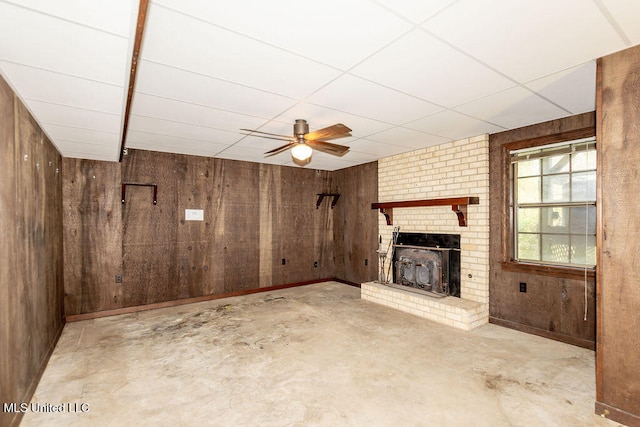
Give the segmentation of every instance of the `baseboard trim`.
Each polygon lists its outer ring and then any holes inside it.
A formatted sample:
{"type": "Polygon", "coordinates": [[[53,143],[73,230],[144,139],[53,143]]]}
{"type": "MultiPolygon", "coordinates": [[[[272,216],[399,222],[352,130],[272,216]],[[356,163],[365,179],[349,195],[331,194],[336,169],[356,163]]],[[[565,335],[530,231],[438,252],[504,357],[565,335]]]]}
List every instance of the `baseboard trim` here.
{"type": "Polygon", "coordinates": [[[595,350],[595,342],[562,334],[541,329],[494,317],[489,317],[489,323],[490,323],[527,333],[562,342],[591,350],[595,350]]]}
{"type": "Polygon", "coordinates": [[[640,415],[633,414],[612,406],[601,402],[595,401],[595,413],[600,416],[607,419],[626,425],[630,427],[640,427],[640,415]]]}
{"type": "Polygon", "coordinates": [[[334,278],[335,279],[331,279],[334,281],[345,284],[351,286],[359,288],[361,288],[361,284],[360,283],[352,282],[346,280],[334,278]]]}
{"type": "Polygon", "coordinates": [[[123,314],[127,314],[150,310],[208,301],[231,297],[271,291],[331,281],[337,281],[342,283],[351,284],[334,278],[324,278],[307,281],[258,288],[197,297],[175,300],[149,304],[87,313],[66,316],[66,322],[74,322],[118,315],[123,314]]]}
{"type": "MultiPolygon", "coordinates": [[[[61,324],[55,334],[54,338],[48,346],[45,356],[41,361],[38,370],[32,379],[22,398],[19,402],[22,403],[29,403],[31,400],[36,390],[42,376],[45,370],[49,360],[57,344],[66,323],[64,317],[63,318],[61,324]]],[[[19,426],[24,415],[23,411],[17,413],[13,419],[9,421],[9,426],[19,426]]]]}

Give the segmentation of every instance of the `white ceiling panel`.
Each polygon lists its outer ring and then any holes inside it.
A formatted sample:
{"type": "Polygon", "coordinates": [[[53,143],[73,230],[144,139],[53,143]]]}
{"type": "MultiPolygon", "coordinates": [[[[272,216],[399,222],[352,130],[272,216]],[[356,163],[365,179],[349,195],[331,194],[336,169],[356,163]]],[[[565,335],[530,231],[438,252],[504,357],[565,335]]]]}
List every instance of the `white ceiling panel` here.
{"type": "Polygon", "coordinates": [[[527,89],[517,86],[457,107],[457,111],[487,122],[510,129],[550,120],[556,118],[571,114],[567,111],[562,109],[527,89]],[[505,105],[509,106],[505,110],[505,105]]]}
{"type": "Polygon", "coordinates": [[[398,146],[387,143],[379,142],[368,139],[358,139],[350,144],[351,151],[359,153],[367,153],[376,155],[378,158],[394,155],[412,150],[410,148],[398,146]]]}
{"type": "Polygon", "coordinates": [[[121,19],[135,12],[137,8],[137,2],[133,0],[120,0],[98,1],[76,0],[4,0],[15,5],[34,10],[83,25],[98,29],[125,37],[129,37],[129,21],[121,19]]]}
{"type": "Polygon", "coordinates": [[[195,125],[155,118],[136,115],[132,115],[129,122],[129,129],[133,131],[138,131],[153,134],[172,136],[221,144],[232,144],[241,138],[237,131],[230,131],[195,125]]]}
{"type": "Polygon", "coordinates": [[[142,58],[147,59],[259,89],[297,98],[304,97],[336,77],[339,71],[266,44],[185,15],[152,4],[149,12],[142,58]]]}
{"type": "Polygon", "coordinates": [[[234,112],[262,117],[271,118],[274,111],[282,111],[292,106],[296,101],[289,98],[203,75],[147,61],[140,61],[137,78],[139,82],[136,87],[138,93],[149,94],[234,112]]]}
{"type": "Polygon", "coordinates": [[[625,47],[623,42],[593,2],[582,0],[460,0],[425,24],[424,28],[444,39],[471,55],[521,83],[594,59],[604,52],[608,53],[625,47]]]}
{"type": "Polygon", "coordinates": [[[367,137],[367,139],[380,142],[397,145],[398,146],[412,148],[416,149],[448,142],[450,141],[450,139],[402,127],[395,127],[367,137]]]}
{"type": "Polygon", "coordinates": [[[252,0],[235,0],[232,8],[227,2],[214,1],[204,2],[197,0],[159,0],[157,3],[213,23],[218,26],[243,34],[306,57],[344,70],[351,67],[376,51],[382,45],[388,43],[410,29],[410,25],[373,2],[366,0],[325,0],[321,1],[277,0],[268,1],[252,0]]]}
{"type": "Polygon", "coordinates": [[[64,153],[64,157],[77,158],[104,161],[113,161],[118,158],[118,151],[119,147],[110,145],[110,146],[91,144],[87,144],[70,141],[58,140],[59,147],[64,153]]]}
{"type": "Polygon", "coordinates": [[[416,23],[420,23],[432,17],[436,14],[455,2],[457,0],[431,0],[427,1],[419,0],[379,0],[379,2],[397,13],[404,18],[416,23]]]}
{"type": "Polygon", "coordinates": [[[593,0],[599,2],[604,6],[614,21],[613,24],[621,29],[625,35],[633,45],[640,43],[640,26],[638,22],[638,0],[593,0]]]}
{"type": "MultiPolygon", "coordinates": [[[[315,151],[308,168],[334,170],[423,147],[593,110],[595,106],[595,59],[640,43],[640,0],[388,0],[266,1],[149,0],[125,147],[294,166],[289,151],[265,159],[264,152],[283,145],[285,141],[242,135],[241,127],[290,136],[295,119],[306,119],[312,131],[341,122],[353,129],[351,137],[330,141],[352,148],[342,158],[315,151]]],[[[0,72],[21,98],[64,157],[118,160],[139,3],[135,0],[0,0],[0,72]]]]}
{"type": "Polygon", "coordinates": [[[525,86],[574,114],[576,114],[595,110],[595,94],[596,64],[594,60],[590,62],[529,82],[525,86]]]}
{"type": "Polygon", "coordinates": [[[52,124],[47,124],[47,134],[55,140],[62,140],[87,144],[97,144],[114,146],[118,144],[120,136],[119,132],[105,132],[99,131],[52,124]]]}
{"type": "Polygon", "coordinates": [[[137,131],[132,131],[128,133],[127,142],[127,146],[133,148],[141,148],[141,146],[160,151],[165,151],[168,147],[170,152],[179,152],[172,149],[179,147],[185,150],[193,149],[201,154],[205,153],[206,155],[213,156],[228,146],[225,144],[196,140],[152,133],[137,131]]]}
{"type": "Polygon", "coordinates": [[[5,3],[0,3],[0,26],[2,33],[0,40],[0,58],[6,61],[23,64],[80,77],[123,86],[127,63],[128,41],[126,37],[118,36],[64,20],[5,3]]]}
{"type": "Polygon", "coordinates": [[[406,127],[425,132],[433,133],[451,140],[455,140],[460,139],[474,135],[479,135],[487,133],[495,133],[505,130],[505,128],[453,111],[444,111],[404,125],[406,127]]]}
{"type": "Polygon", "coordinates": [[[451,107],[512,86],[513,82],[435,38],[419,30],[416,30],[381,51],[353,69],[352,73],[421,98],[439,105],[451,107]],[[429,52],[421,55],[420,52],[429,52]]]}
{"type": "Polygon", "coordinates": [[[138,93],[134,97],[132,104],[132,113],[138,115],[199,126],[210,127],[222,130],[238,130],[246,126],[252,129],[261,126],[266,120],[254,117],[179,101],[138,93]]]}
{"type": "MultiPolygon", "coordinates": [[[[0,61],[0,66],[13,86],[25,99],[51,102],[62,105],[115,114],[121,114],[124,91],[121,86],[108,84],[26,66],[0,61]]],[[[116,132],[120,130],[116,128],[112,130],[116,132]]]]}
{"type": "Polygon", "coordinates": [[[115,129],[119,129],[121,117],[121,113],[106,113],[75,107],[66,106],[52,103],[29,99],[25,101],[31,111],[45,128],[50,124],[74,127],[79,125],[87,129],[106,132],[111,132],[115,129]]]}
{"type": "Polygon", "coordinates": [[[399,124],[441,111],[443,108],[418,98],[376,84],[358,77],[346,74],[321,89],[308,98],[309,102],[361,116],[372,118],[388,123],[399,124]],[[344,93],[349,93],[350,97],[345,97],[344,93]]]}

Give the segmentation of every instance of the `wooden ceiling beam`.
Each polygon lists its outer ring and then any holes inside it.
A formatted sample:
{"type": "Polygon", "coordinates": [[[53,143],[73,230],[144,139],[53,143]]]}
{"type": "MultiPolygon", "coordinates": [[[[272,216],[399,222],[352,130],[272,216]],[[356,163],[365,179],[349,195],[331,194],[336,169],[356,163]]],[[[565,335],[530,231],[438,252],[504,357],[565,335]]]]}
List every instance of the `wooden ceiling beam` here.
{"type": "Polygon", "coordinates": [[[122,132],[120,145],[119,160],[117,161],[121,162],[123,157],[125,146],[125,141],[127,133],[129,119],[131,112],[131,106],[135,85],[137,69],[144,31],[149,0],[139,0],[139,6],[134,44],[131,65],[128,88],[123,127],[122,132]]]}

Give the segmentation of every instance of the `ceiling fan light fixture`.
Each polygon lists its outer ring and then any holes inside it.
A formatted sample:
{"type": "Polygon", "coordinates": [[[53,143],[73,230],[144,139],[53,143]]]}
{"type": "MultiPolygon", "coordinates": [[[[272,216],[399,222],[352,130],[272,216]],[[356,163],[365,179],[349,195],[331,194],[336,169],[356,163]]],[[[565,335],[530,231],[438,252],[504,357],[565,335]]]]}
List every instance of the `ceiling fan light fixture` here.
{"type": "Polygon", "coordinates": [[[298,144],[292,148],[291,153],[293,157],[299,160],[305,160],[311,157],[312,153],[312,149],[307,144],[303,143],[298,144]]]}

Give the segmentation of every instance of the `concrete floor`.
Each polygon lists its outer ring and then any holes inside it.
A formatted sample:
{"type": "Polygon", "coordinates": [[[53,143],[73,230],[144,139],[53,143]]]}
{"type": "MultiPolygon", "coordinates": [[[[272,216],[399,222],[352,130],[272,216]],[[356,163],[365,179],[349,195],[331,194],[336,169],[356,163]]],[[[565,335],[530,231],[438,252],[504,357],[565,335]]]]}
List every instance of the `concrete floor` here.
{"type": "Polygon", "coordinates": [[[67,324],[30,405],[65,405],[63,413],[26,411],[22,426],[115,426],[132,425],[173,426],[184,425],[257,426],[613,426],[617,424],[594,415],[595,383],[594,352],[489,324],[467,333],[359,299],[360,289],[332,282],[170,308],[67,324]]]}

